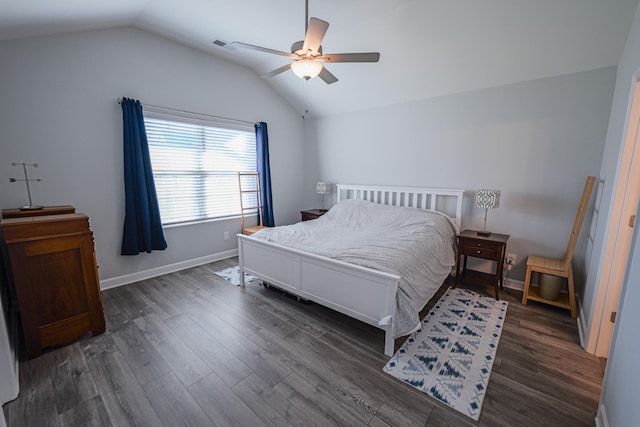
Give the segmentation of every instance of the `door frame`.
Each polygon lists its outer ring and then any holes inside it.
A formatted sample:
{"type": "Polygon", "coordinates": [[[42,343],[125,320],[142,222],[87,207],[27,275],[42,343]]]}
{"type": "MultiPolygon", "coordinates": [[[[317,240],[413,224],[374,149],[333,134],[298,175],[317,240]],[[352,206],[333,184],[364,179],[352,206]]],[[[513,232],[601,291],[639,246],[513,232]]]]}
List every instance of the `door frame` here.
{"type": "Polygon", "coordinates": [[[605,243],[592,319],[584,348],[588,352],[600,357],[607,357],[614,329],[614,323],[610,320],[612,312],[617,312],[622,286],[628,261],[633,230],[629,225],[629,220],[631,216],[636,214],[640,197],[640,80],[636,76],[631,88],[632,100],[615,186],[613,190],[613,200],[609,226],[605,239],[605,243]]]}

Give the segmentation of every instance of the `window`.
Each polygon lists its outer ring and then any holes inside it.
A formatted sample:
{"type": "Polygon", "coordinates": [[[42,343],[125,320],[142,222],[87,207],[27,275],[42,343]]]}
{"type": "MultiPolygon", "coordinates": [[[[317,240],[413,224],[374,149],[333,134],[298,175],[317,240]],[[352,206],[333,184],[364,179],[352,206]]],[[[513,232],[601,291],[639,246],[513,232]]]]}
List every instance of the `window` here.
{"type": "Polygon", "coordinates": [[[175,117],[153,112],[149,114],[145,108],[145,124],[158,199],[163,225],[235,216],[240,214],[240,207],[237,171],[256,171],[256,149],[255,130],[250,126],[232,125],[190,117],[175,117]]]}

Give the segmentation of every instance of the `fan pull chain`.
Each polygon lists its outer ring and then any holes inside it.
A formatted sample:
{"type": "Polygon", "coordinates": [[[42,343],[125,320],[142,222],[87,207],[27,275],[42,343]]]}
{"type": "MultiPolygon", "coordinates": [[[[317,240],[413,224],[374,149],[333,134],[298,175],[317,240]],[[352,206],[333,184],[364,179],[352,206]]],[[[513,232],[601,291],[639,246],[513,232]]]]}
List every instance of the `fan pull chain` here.
{"type": "Polygon", "coordinates": [[[304,94],[303,99],[304,97],[303,113],[302,118],[305,119],[308,115],[309,114],[308,107],[308,80],[307,80],[302,79],[304,87],[303,92],[304,94]]]}

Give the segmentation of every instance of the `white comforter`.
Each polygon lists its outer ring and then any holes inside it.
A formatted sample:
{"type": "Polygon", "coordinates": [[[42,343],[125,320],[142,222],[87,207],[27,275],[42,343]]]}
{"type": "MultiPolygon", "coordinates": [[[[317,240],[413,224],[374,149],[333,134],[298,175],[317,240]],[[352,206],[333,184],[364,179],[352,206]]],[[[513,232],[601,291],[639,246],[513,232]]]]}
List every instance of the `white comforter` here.
{"type": "Polygon", "coordinates": [[[442,284],[455,264],[455,237],[458,231],[455,222],[445,214],[412,208],[387,206],[360,200],[345,200],[336,205],[324,215],[316,220],[261,230],[254,237],[300,250],[401,276],[396,302],[396,310],[392,331],[394,337],[407,335],[419,326],[419,312],[442,284]]]}

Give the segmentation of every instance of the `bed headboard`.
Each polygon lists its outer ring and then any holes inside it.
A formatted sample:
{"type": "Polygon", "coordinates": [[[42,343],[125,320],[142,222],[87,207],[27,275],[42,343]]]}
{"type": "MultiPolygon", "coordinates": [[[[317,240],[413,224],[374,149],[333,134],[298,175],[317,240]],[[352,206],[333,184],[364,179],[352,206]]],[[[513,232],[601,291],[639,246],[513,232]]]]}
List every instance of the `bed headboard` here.
{"type": "Polygon", "coordinates": [[[436,211],[444,213],[453,219],[461,230],[461,225],[462,205],[464,190],[454,189],[420,188],[355,185],[337,184],[337,201],[348,199],[359,199],[387,205],[396,206],[412,207],[436,211]]]}

